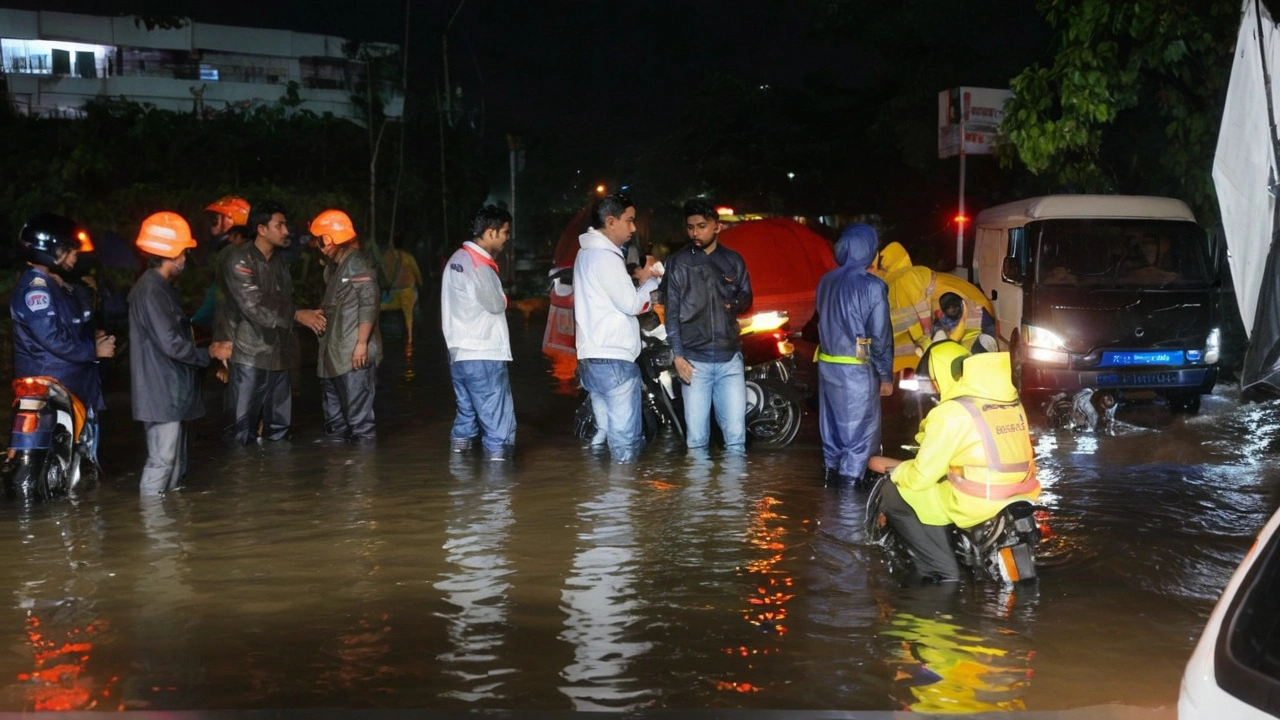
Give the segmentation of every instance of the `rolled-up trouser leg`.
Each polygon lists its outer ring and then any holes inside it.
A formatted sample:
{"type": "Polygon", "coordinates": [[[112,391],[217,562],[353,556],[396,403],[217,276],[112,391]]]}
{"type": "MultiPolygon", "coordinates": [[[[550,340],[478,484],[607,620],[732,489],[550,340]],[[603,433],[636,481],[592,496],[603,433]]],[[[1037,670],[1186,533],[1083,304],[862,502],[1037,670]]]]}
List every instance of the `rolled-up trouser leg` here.
{"type": "Polygon", "coordinates": [[[140,480],[140,492],[144,495],[153,495],[169,491],[178,487],[186,470],[186,438],[182,422],[151,423],[144,423],[147,448],[147,459],[140,480]]]}
{"type": "Polygon", "coordinates": [[[349,438],[354,441],[370,441],[376,439],[376,431],[374,409],[374,401],[376,385],[376,368],[371,365],[359,370],[354,370],[335,379],[338,385],[338,391],[342,401],[341,409],[347,425],[349,438]]]}
{"type": "Polygon", "coordinates": [[[960,569],[950,543],[947,526],[926,525],[921,523],[913,508],[903,499],[896,486],[891,482],[884,482],[882,490],[881,509],[888,517],[894,529],[907,545],[916,563],[916,570],[923,575],[934,575],[946,580],[958,580],[960,575],[960,569]]]}

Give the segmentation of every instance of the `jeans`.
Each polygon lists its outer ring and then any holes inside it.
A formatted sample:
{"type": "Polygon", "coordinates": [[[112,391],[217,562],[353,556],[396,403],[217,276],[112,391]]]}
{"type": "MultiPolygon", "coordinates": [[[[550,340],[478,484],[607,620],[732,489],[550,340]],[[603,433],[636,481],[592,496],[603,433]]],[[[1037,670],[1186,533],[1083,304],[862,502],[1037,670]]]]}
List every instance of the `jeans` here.
{"type": "Polygon", "coordinates": [[[579,360],[579,369],[582,385],[591,395],[593,409],[600,408],[602,403],[606,410],[603,416],[597,413],[597,424],[604,417],[611,457],[617,463],[635,462],[643,443],[641,404],[641,381],[639,367],[632,361],[612,359],[587,358],[579,360]]]}
{"type": "Polygon", "coordinates": [[[506,361],[486,360],[463,360],[450,362],[450,371],[457,403],[457,411],[451,433],[451,440],[460,441],[481,436],[486,457],[500,459],[514,447],[516,436],[516,420],[506,361]]]}
{"type": "Polygon", "coordinates": [[[694,368],[692,382],[682,388],[687,446],[690,450],[708,447],[710,440],[710,412],[714,408],[716,421],[722,432],[727,452],[740,454],[745,452],[746,427],[745,423],[746,399],[744,367],[741,352],[726,362],[690,361],[694,368]]]}

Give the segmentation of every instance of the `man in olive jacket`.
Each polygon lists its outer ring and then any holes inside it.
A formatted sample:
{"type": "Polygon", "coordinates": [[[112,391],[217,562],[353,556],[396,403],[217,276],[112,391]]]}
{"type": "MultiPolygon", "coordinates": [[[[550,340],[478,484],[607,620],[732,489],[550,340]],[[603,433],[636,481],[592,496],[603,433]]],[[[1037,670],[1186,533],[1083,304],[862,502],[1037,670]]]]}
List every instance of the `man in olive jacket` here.
{"type": "Polygon", "coordinates": [[[289,371],[299,366],[299,346],[293,327],[296,321],[317,333],[325,331],[325,318],[319,309],[295,310],[289,267],[280,251],[289,245],[289,231],[284,208],[276,203],[262,202],[250,206],[249,225],[256,239],[228,251],[217,277],[221,292],[228,300],[226,316],[229,338],[234,348],[230,361],[226,408],[231,417],[223,432],[223,439],[231,444],[244,445],[257,441],[260,420],[262,439],[271,441],[286,440],[290,435],[292,394],[289,371]]]}
{"type": "Polygon", "coordinates": [[[311,234],[320,239],[322,252],[329,261],[325,269],[326,288],[321,307],[326,319],[326,330],[319,342],[318,374],[321,380],[324,432],[329,439],[364,443],[376,440],[375,419],[373,407],[376,385],[376,366],[381,360],[381,341],[377,323],[380,311],[380,292],[373,263],[362,250],[349,216],[340,210],[330,209],[321,213],[310,225],[311,234]]]}
{"type": "Polygon", "coordinates": [[[206,350],[197,349],[192,340],[190,323],[182,309],[173,283],[186,265],[187,249],[196,246],[186,221],[172,212],[159,212],[144,220],[136,245],[148,259],[148,268],[135,284],[128,297],[133,418],[144,423],[148,453],[139,488],[143,495],[159,494],[177,488],[187,470],[186,434],[182,423],[204,415],[199,369],[208,366],[212,357],[225,361],[231,355],[231,342],[215,342],[206,350]]]}

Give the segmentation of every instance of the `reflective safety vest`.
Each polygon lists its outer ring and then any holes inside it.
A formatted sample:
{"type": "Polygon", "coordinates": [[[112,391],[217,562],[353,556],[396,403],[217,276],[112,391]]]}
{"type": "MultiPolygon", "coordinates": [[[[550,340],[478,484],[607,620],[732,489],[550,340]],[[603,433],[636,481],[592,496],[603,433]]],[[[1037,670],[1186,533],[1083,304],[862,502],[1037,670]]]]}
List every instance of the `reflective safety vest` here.
{"type": "Polygon", "coordinates": [[[857,337],[856,341],[855,356],[845,356],[829,355],[821,350],[821,346],[816,347],[814,357],[815,362],[821,361],[836,364],[847,364],[858,365],[865,364],[869,355],[872,338],[857,337]]]}
{"type": "Polygon", "coordinates": [[[993,501],[1005,500],[1016,496],[1034,494],[1039,488],[1033,452],[1029,441],[1025,411],[1020,402],[1002,403],[967,396],[954,399],[973,417],[975,429],[981,439],[986,460],[986,467],[950,467],[947,477],[957,491],[970,496],[993,501]]]}

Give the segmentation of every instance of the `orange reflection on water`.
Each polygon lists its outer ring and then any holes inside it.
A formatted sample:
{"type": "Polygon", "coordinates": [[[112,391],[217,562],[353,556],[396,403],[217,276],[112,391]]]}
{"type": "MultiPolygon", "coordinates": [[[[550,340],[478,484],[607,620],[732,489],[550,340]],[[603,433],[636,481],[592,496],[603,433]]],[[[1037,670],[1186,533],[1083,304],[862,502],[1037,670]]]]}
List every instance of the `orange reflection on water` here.
{"type": "Polygon", "coordinates": [[[65,711],[91,709],[98,703],[93,698],[92,679],[81,677],[94,645],[86,640],[104,627],[103,623],[94,623],[84,629],[74,628],[65,634],[69,637],[58,639],[49,638],[42,629],[40,619],[34,615],[27,618],[28,643],[32,650],[34,666],[32,672],[17,673],[17,681],[32,684],[25,693],[29,708],[40,711],[65,711]]]}
{"type": "Polygon", "coordinates": [[[550,373],[558,382],[554,390],[555,394],[572,395],[577,395],[576,368],[577,364],[576,355],[548,349],[544,351],[544,355],[548,360],[551,366],[550,373]]]}
{"type": "MultiPolygon", "coordinates": [[[[794,580],[780,564],[784,557],[787,518],[775,510],[782,502],[769,495],[758,501],[746,534],[748,543],[761,554],[745,562],[741,570],[758,578],[752,592],[745,598],[746,606],[742,611],[742,618],[755,628],[767,633],[767,637],[780,639],[786,635],[787,629],[783,623],[788,615],[785,605],[795,597],[794,580]]],[[[772,643],[764,647],[736,646],[722,649],[726,654],[747,659],[747,670],[756,670],[755,659],[780,654],[781,648],[772,643]]],[[[717,681],[717,690],[744,693],[755,693],[764,689],[764,685],[738,681],[717,681]]]]}

